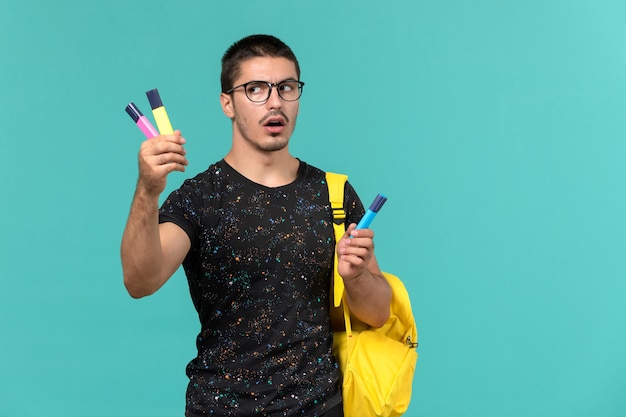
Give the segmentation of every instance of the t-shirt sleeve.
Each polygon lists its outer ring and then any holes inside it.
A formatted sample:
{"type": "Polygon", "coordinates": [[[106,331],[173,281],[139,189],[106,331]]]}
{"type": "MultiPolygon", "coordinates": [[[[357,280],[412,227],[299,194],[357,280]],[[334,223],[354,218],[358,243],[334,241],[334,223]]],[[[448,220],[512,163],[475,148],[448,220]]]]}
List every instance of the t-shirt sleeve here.
{"type": "Polygon", "coordinates": [[[179,189],[172,192],[163,203],[159,211],[159,223],[171,222],[182,228],[187,234],[193,246],[197,238],[197,229],[193,219],[197,218],[194,214],[198,212],[197,203],[193,197],[193,195],[188,187],[183,186],[179,189]]]}
{"type": "Polygon", "coordinates": [[[364,207],[361,200],[356,192],[349,182],[346,182],[344,192],[344,205],[346,212],[346,227],[352,223],[358,223],[364,215],[365,213],[364,207]]]}

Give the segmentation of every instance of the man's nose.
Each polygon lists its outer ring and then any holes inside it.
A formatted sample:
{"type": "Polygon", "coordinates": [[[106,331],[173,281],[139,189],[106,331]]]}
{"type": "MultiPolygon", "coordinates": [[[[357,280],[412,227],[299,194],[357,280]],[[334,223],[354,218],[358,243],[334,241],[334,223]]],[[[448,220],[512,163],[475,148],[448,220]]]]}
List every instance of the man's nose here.
{"type": "Polygon", "coordinates": [[[280,97],[278,93],[278,87],[274,86],[273,86],[270,91],[270,95],[267,101],[268,106],[271,108],[280,108],[282,105],[282,100],[280,97]]]}

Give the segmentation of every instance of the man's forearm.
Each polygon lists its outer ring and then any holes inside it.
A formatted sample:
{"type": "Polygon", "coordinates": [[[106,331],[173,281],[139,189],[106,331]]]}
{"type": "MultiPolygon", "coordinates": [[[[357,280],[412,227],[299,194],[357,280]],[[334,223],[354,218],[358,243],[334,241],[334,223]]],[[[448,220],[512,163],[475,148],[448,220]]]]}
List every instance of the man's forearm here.
{"type": "Polygon", "coordinates": [[[389,285],[384,276],[372,273],[371,271],[366,269],[362,274],[346,283],[346,290],[348,305],[352,313],[360,320],[373,327],[381,327],[385,323],[389,316],[390,306],[392,293],[389,285]]]}
{"type": "Polygon", "coordinates": [[[135,194],[121,244],[121,254],[124,277],[124,283],[130,295],[136,298],[151,294],[162,285],[160,275],[162,259],[158,219],[158,197],[152,197],[138,189],[135,194]]]}

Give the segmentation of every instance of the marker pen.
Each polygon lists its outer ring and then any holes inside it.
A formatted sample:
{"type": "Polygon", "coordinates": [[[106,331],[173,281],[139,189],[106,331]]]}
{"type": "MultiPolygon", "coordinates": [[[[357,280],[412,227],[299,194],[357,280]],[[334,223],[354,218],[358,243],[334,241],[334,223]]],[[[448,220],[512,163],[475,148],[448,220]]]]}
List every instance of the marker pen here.
{"type": "Polygon", "coordinates": [[[149,121],[141,112],[134,103],[130,102],[126,107],[126,111],[129,115],[135,122],[140,129],[148,139],[150,139],[159,135],[158,131],[157,131],[149,121]]]}
{"type": "Polygon", "coordinates": [[[173,134],[173,129],[166,111],[163,105],[159,94],[157,89],[153,89],[146,92],[146,94],[150,103],[155,120],[160,133],[163,134],[173,134]]]}
{"type": "Polygon", "coordinates": [[[368,228],[371,223],[378,212],[382,207],[387,200],[386,196],[382,194],[378,194],[361,220],[357,225],[356,229],[363,229],[368,228]]]}

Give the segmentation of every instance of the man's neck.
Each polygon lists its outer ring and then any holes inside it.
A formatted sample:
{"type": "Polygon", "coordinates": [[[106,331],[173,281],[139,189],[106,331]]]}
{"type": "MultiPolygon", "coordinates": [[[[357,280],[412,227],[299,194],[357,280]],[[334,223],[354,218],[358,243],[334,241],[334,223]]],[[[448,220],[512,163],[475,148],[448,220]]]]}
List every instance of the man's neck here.
{"type": "Polygon", "coordinates": [[[282,151],[247,154],[236,152],[231,149],[224,159],[231,167],[250,180],[254,182],[271,188],[283,186],[291,183],[296,179],[300,163],[301,162],[288,153],[287,147],[282,151]]]}

